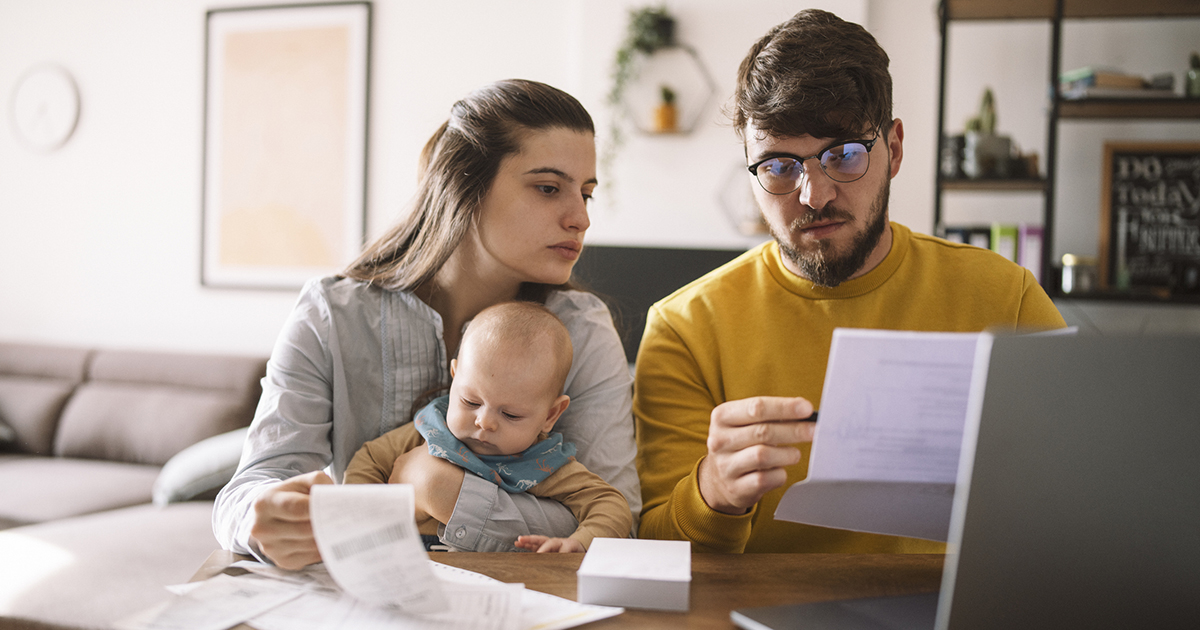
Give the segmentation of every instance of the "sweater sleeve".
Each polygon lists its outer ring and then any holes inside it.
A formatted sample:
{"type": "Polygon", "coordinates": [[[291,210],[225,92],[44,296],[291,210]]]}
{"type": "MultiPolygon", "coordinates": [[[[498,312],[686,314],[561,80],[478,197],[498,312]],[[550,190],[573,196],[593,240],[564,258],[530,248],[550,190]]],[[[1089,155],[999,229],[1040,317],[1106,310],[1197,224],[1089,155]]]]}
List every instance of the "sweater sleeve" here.
{"type": "Polygon", "coordinates": [[[638,356],[635,385],[634,408],[638,446],[638,466],[644,503],[638,535],[643,538],[686,540],[692,542],[694,550],[731,553],[742,552],[749,538],[754,510],[744,515],[728,515],[709,508],[700,494],[697,473],[699,463],[706,455],[710,414],[718,402],[705,382],[694,353],[669,324],[657,307],[652,306],[638,356]]]}
{"type": "Polygon", "coordinates": [[[1051,299],[1037,282],[1029,270],[1024,270],[1023,292],[1018,317],[1018,327],[1023,330],[1042,330],[1064,328],[1067,324],[1051,299]]]}
{"type": "Polygon", "coordinates": [[[357,451],[347,468],[344,483],[388,483],[396,458],[414,448],[423,444],[423,440],[413,425],[409,423],[388,432],[378,438],[367,442],[357,451]]]}
{"type": "Polygon", "coordinates": [[[627,538],[630,534],[633,522],[629,505],[620,492],[572,458],[568,463],[528,491],[536,496],[557,500],[569,508],[579,522],[579,526],[570,537],[581,543],[587,549],[595,537],[627,538]]]}

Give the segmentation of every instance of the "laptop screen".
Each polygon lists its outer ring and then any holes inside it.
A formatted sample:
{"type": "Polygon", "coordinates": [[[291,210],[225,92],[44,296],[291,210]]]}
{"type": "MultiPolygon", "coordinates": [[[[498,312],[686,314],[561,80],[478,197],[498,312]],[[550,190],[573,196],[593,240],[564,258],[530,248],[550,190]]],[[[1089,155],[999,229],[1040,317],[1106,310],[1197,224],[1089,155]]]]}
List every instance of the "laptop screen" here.
{"type": "Polygon", "coordinates": [[[945,573],[939,628],[1061,628],[1200,627],[1200,337],[1128,337],[1065,336],[996,338],[992,346],[982,403],[976,418],[978,432],[972,466],[962,467],[945,573]]]}

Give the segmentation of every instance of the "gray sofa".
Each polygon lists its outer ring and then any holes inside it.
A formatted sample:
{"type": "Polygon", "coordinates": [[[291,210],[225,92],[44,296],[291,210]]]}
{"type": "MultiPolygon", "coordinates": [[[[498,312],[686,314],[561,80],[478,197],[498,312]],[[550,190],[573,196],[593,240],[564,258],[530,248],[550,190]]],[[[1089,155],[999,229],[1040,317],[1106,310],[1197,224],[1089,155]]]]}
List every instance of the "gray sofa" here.
{"type": "Polygon", "coordinates": [[[43,624],[101,628],[169,597],[163,586],[186,581],[218,545],[211,532],[212,498],[233,472],[260,393],[266,358],[75,348],[0,342],[0,628],[43,624]]]}

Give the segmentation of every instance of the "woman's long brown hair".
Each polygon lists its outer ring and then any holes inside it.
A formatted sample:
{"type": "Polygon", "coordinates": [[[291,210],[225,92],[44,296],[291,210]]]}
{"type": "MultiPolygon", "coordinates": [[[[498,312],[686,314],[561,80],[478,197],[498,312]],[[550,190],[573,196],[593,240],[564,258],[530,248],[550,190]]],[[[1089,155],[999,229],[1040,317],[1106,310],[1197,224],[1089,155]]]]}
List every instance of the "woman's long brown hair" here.
{"type": "MultiPolygon", "coordinates": [[[[497,82],[476,90],[452,106],[450,116],[426,143],[420,158],[418,189],[408,214],[383,235],[365,248],[362,254],[345,270],[344,275],[388,290],[413,290],[431,280],[462,241],[492,184],[504,158],[520,150],[523,135],[531,131],[561,128],[594,134],[594,123],[586,110],[573,96],[543,83],[518,79],[497,82]]],[[[519,299],[543,301],[551,286],[526,283],[520,291],[519,299]]]]}

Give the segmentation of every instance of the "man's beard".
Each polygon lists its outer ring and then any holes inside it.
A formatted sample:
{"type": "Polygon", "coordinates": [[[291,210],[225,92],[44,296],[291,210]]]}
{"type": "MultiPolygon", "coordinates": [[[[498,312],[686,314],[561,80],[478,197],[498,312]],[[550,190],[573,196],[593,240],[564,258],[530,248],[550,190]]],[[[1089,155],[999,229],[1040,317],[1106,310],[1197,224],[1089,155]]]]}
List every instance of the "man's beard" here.
{"type": "MultiPolygon", "coordinates": [[[[829,240],[819,240],[812,251],[801,251],[792,245],[772,226],[769,231],[779,245],[781,253],[795,265],[807,279],[819,286],[830,288],[836,287],[859,271],[878,244],[887,223],[886,214],[890,191],[890,180],[885,182],[870,208],[866,229],[855,236],[847,253],[841,256],[834,255],[829,240]]],[[[828,206],[819,211],[812,210],[791,222],[788,232],[794,234],[804,227],[818,221],[835,220],[854,221],[853,215],[836,207],[828,206]]]]}

